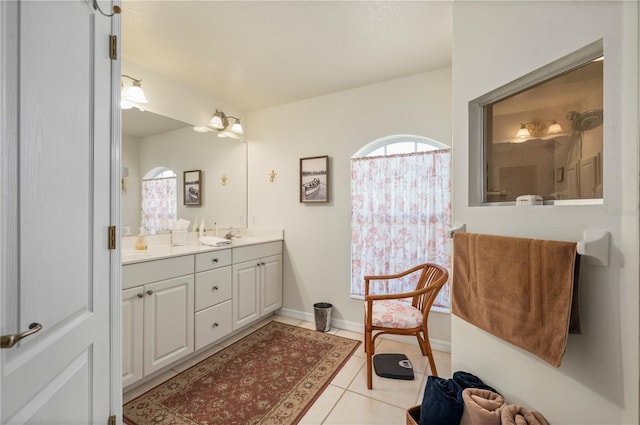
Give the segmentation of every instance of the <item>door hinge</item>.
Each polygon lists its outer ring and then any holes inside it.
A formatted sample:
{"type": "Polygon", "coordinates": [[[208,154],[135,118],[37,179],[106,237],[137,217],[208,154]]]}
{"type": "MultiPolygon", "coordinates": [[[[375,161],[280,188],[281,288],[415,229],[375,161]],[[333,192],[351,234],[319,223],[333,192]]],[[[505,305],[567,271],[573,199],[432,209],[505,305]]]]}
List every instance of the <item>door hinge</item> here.
{"type": "Polygon", "coordinates": [[[108,419],[108,425],[115,425],[117,424],[116,417],[115,415],[111,415],[108,419]]]}
{"type": "Polygon", "coordinates": [[[108,250],[112,250],[116,249],[116,226],[109,226],[108,229],[108,250]]]}
{"type": "Polygon", "coordinates": [[[117,36],[115,35],[109,35],[109,53],[110,59],[115,60],[117,59],[117,36]]]}

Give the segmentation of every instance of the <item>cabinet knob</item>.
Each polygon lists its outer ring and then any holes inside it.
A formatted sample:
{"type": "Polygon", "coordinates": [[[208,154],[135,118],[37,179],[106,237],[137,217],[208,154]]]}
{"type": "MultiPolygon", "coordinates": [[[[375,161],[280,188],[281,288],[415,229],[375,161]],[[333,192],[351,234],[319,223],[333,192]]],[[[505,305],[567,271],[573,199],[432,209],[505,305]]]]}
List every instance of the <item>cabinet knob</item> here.
{"type": "Polygon", "coordinates": [[[211,260],[213,261],[211,262],[215,263],[219,262],[219,259],[217,258],[215,258],[211,260]]]}
{"type": "Polygon", "coordinates": [[[137,296],[139,298],[143,298],[144,296],[144,294],[142,293],[138,293],[137,296]]]}
{"type": "Polygon", "coordinates": [[[258,267],[262,265],[261,264],[259,261],[257,264],[258,267]]]}
{"type": "Polygon", "coordinates": [[[214,328],[219,326],[219,324],[220,323],[216,322],[214,323],[213,323],[212,327],[214,328]]]}
{"type": "Polygon", "coordinates": [[[146,291],[147,295],[151,295],[153,294],[153,290],[148,290],[146,291]]]}
{"type": "Polygon", "coordinates": [[[213,285],[212,290],[218,290],[219,288],[217,285],[215,286],[214,287],[213,285]]]}
{"type": "Polygon", "coordinates": [[[262,260],[260,264],[262,266],[264,266],[265,264],[262,260]]]}

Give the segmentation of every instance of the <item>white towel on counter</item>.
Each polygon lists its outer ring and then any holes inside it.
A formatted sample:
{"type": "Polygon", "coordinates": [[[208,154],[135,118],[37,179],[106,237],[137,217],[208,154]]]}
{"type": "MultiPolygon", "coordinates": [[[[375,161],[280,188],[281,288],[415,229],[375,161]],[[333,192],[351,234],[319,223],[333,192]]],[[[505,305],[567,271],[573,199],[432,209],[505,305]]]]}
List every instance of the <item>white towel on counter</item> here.
{"type": "Polygon", "coordinates": [[[215,246],[217,247],[229,245],[231,244],[231,240],[218,237],[210,236],[201,236],[198,241],[202,244],[211,246],[215,246]]]}

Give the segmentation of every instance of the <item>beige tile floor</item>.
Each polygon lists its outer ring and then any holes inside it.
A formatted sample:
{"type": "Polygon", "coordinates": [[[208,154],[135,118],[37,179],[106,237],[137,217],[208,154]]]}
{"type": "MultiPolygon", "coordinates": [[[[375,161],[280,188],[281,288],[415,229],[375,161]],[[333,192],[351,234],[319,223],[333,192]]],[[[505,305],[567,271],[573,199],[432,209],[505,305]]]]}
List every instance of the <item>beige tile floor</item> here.
{"type": "MultiPolygon", "coordinates": [[[[375,353],[403,353],[408,357],[414,368],[415,380],[397,380],[378,377],[374,373],[372,390],[366,389],[366,359],[363,346],[360,346],[301,420],[299,425],[366,425],[371,424],[400,425],[406,424],[405,412],[407,408],[420,404],[429,370],[427,357],[423,357],[413,338],[407,337],[407,343],[378,338],[375,353]]],[[[218,351],[259,328],[269,321],[274,320],[314,330],[316,324],[276,315],[254,325],[239,334],[232,337],[145,383],[125,393],[123,397],[125,403],[218,351]]],[[[433,351],[440,376],[447,378],[451,377],[450,353],[433,351]]],[[[329,333],[363,341],[363,334],[333,328],[329,333]]]]}

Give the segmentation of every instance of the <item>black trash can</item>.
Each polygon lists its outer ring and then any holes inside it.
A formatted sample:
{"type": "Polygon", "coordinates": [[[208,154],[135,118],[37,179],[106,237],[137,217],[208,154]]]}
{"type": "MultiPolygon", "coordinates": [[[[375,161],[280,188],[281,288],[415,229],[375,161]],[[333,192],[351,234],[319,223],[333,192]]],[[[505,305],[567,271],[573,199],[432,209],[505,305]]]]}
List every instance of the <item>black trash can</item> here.
{"type": "Polygon", "coordinates": [[[316,330],[324,332],[329,332],[330,328],[332,304],[325,302],[322,302],[313,304],[314,310],[314,314],[315,320],[316,330]]]}

